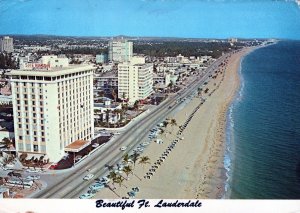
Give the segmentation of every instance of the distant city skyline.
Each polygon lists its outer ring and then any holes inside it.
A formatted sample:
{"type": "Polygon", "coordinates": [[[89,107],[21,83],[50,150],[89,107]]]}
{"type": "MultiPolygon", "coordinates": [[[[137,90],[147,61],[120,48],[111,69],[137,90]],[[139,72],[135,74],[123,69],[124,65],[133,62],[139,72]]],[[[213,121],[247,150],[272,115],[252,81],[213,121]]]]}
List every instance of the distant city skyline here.
{"type": "Polygon", "coordinates": [[[89,0],[85,1],[75,0],[46,1],[32,0],[2,0],[0,3],[0,34],[21,34],[28,35],[37,34],[71,36],[115,36],[119,35],[149,37],[173,37],[196,38],[227,38],[231,37],[246,38],[267,38],[290,39],[300,39],[300,8],[294,1],[250,0],[243,1],[239,0],[234,1],[230,0],[217,1],[199,0],[136,0],[128,1],[114,0],[110,1],[104,0],[89,0]]]}

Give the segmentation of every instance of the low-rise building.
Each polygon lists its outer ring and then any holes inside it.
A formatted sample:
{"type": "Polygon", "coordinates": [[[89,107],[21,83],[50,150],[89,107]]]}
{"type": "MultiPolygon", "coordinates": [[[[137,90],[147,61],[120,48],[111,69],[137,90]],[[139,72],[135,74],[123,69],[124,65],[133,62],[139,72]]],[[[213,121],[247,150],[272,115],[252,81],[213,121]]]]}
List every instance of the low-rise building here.
{"type": "Polygon", "coordinates": [[[118,90],[118,77],[116,72],[110,71],[111,72],[106,72],[94,75],[94,82],[95,80],[94,88],[97,90],[101,90],[105,92],[106,93],[112,93],[113,89],[116,93],[118,90]]]}

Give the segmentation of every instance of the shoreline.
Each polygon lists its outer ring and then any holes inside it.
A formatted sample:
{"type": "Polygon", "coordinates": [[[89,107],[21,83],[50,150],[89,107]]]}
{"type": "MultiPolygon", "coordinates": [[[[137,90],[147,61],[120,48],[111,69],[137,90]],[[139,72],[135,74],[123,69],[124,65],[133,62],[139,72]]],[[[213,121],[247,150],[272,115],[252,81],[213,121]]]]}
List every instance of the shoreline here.
{"type": "Polygon", "coordinates": [[[179,198],[183,199],[212,198],[222,198],[224,191],[224,180],[226,176],[223,160],[225,155],[226,141],[226,122],[228,109],[237,93],[239,88],[239,76],[238,72],[242,58],[245,54],[256,48],[247,48],[229,56],[226,71],[219,72],[215,79],[211,78],[207,85],[203,86],[203,90],[208,87],[208,93],[202,92],[202,97],[207,99],[205,102],[194,115],[186,129],[183,132],[184,139],[179,142],[171,153],[157,170],[151,179],[144,179],[145,174],[154,163],[165,150],[177,137],[176,133],[181,125],[188,119],[188,117],[201,102],[200,97],[194,98],[179,111],[174,116],[177,122],[177,126],[168,126],[165,130],[165,134],[158,136],[165,142],[162,144],[150,143],[149,147],[146,148],[142,156],[149,156],[150,160],[150,164],[142,166],[137,163],[134,170],[134,175],[130,175],[123,183],[124,187],[114,184],[117,186],[114,192],[107,188],[103,189],[96,194],[95,198],[112,198],[116,199],[127,196],[127,192],[133,187],[139,187],[140,191],[135,198],[167,198],[171,199],[179,198]]]}
{"type": "Polygon", "coordinates": [[[245,57],[246,57],[250,54],[259,49],[262,48],[277,44],[280,41],[275,42],[264,46],[260,46],[252,48],[245,54],[240,58],[240,63],[238,71],[237,69],[237,73],[239,80],[239,85],[235,95],[232,100],[228,107],[227,113],[226,114],[225,133],[224,138],[225,142],[225,146],[223,163],[224,180],[223,189],[224,189],[222,197],[224,199],[230,199],[231,192],[230,183],[232,180],[232,176],[233,172],[232,168],[234,161],[234,142],[232,138],[233,137],[232,132],[232,128],[234,124],[234,120],[232,120],[232,110],[234,106],[240,97],[243,89],[242,74],[242,63],[245,57]]]}

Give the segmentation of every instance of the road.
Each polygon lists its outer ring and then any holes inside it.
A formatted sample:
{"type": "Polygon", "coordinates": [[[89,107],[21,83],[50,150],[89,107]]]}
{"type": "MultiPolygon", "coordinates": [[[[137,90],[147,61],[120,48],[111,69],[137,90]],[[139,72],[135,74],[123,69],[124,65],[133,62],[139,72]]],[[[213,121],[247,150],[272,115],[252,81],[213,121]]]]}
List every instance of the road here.
{"type": "MultiPolygon", "coordinates": [[[[163,102],[141,120],[136,122],[130,129],[115,138],[113,142],[108,143],[105,147],[94,153],[70,171],[62,175],[57,175],[52,183],[48,185],[46,189],[34,194],[34,198],[77,198],[81,193],[85,192],[93,180],[89,181],[83,181],[83,177],[86,175],[88,170],[96,176],[94,177],[103,177],[108,171],[104,164],[112,165],[120,161],[124,153],[118,149],[122,146],[128,146],[126,152],[130,152],[136,145],[144,141],[148,134],[150,129],[170,115],[182,103],[176,103],[176,99],[186,97],[194,93],[198,87],[204,84],[204,83],[220,64],[223,62],[227,55],[223,55],[210,66],[206,70],[205,74],[201,79],[197,78],[189,84],[187,88],[183,89],[180,93],[170,97],[163,102]],[[169,109],[170,105],[174,106],[170,109],[169,109]]],[[[52,175],[51,179],[55,177],[52,175]]]]}

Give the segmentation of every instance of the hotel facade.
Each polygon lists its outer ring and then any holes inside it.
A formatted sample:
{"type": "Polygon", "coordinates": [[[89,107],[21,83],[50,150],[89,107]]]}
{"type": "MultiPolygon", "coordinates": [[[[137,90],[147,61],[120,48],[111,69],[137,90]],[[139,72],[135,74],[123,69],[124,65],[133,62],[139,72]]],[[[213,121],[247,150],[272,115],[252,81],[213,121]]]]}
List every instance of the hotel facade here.
{"type": "Polygon", "coordinates": [[[16,151],[19,153],[46,154],[51,162],[56,162],[64,156],[65,152],[65,147],[78,140],[91,141],[94,135],[93,94],[93,73],[95,68],[91,65],[85,65],[72,67],[72,66],[43,70],[13,70],[8,74],[11,80],[13,101],[14,124],[16,151]]]}
{"type": "Polygon", "coordinates": [[[9,36],[5,36],[2,38],[0,38],[0,52],[5,52],[10,53],[14,51],[13,42],[13,38],[7,37],[9,36]]]}
{"type": "Polygon", "coordinates": [[[130,42],[125,39],[116,39],[109,41],[108,47],[109,53],[108,57],[109,61],[120,62],[125,62],[130,60],[133,55],[133,42],[130,42]]]}
{"type": "Polygon", "coordinates": [[[145,99],[150,96],[153,91],[153,63],[145,63],[145,59],[141,57],[133,57],[131,61],[129,62],[120,63],[118,66],[118,97],[122,99],[128,99],[129,104],[133,104],[136,101],[145,99]]]}

